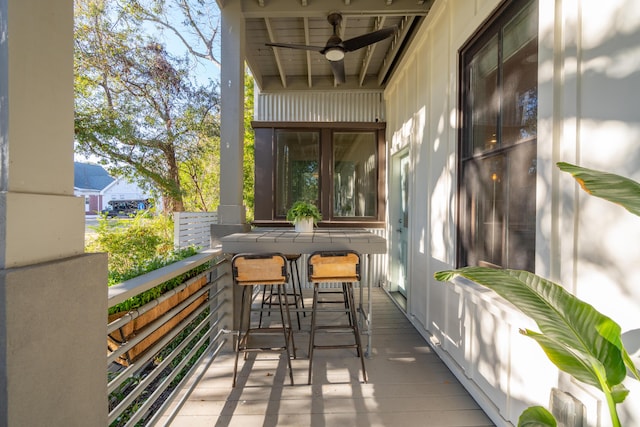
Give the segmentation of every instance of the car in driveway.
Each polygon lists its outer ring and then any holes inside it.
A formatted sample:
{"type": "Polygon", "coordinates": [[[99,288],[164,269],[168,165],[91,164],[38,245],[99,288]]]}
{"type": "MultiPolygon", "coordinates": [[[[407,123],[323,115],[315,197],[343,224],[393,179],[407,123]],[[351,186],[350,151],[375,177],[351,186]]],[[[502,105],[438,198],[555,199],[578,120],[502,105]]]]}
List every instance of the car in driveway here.
{"type": "Polygon", "coordinates": [[[101,210],[101,214],[105,215],[110,218],[119,217],[128,217],[136,214],[140,211],[148,210],[152,205],[150,199],[133,199],[131,200],[113,200],[109,201],[105,209],[101,210]]]}

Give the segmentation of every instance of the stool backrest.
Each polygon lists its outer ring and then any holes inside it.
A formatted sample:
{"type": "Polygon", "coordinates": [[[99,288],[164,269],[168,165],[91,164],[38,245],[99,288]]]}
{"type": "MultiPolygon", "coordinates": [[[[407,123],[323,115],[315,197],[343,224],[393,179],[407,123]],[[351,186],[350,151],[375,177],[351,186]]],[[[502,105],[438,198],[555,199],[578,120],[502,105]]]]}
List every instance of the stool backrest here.
{"type": "Polygon", "coordinates": [[[310,255],[308,262],[308,276],[309,282],[315,283],[324,282],[356,282],[360,280],[360,256],[357,252],[351,251],[343,251],[341,252],[316,252],[310,255]]]}
{"type": "Polygon", "coordinates": [[[232,262],[232,271],[234,282],[239,285],[269,285],[286,284],[288,281],[288,273],[286,259],[282,254],[276,253],[271,253],[267,254],[238,254],[233,257],[232,262]]]}

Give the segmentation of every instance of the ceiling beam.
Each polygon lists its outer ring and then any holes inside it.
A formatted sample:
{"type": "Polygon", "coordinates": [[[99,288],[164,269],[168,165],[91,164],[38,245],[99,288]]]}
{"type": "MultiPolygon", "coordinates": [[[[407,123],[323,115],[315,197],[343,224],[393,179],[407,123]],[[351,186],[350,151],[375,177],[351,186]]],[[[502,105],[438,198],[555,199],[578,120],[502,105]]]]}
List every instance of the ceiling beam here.
{"type": "Polygon", "coordinates": [[[399,26],[399,30],[393,38],[391,47],[388,51],[378,74],[378,84],[381,85],[389,72],[394,60],[399,54],[404,41],[408,35],[413,23],[418,18],[414,16],[408,16],[402,20],[399,26]]]}
{"type": "MultiPolygon", "coordinates": [[[[307,50],[306,53],[307,70],[308,80],[308,87],[312,89],[313,83],[312,71],[311,58],[311,51],[307,50]]],[[[303,20],[304,31],[305,43],[306,45],[310,45],[309,19],[306,16],[303,20]]]]}
{"type": "MultiPolygon", "coordinates": [[[[366,50],[365,55],[363,59],[362,66],[359,75],[359,86],[362,86],[372,58],[374,52],[376,48],[377,43],[368,46],[366,50]]],[[[374,27],[373,31],[377,31],[383,28],[386,17],[382,16],[377,18],[374,27]]]]}
{"type": "MultiPolygon", "coordinates": [[[[287,86],[287,82],[285,73],[283,68],[278,49],[280,49],[276,47],[272,47],[274,57],[282,83],[282,85],[285,89],[287,86]]],[[[265,17],[265,23],[269,38],[269,40],[272,44],[276,42],[271,25],[270,19],[265,17]]]]}
{"type": "Polygon", "coordinates": [[[430,1],[406,0],[395,0],[389,5],[386,0],[370,0],[355,2],[348,0],[338,0],[306,1],[306,6],[302,2],[293,2],[289,0],[233,0],[242,2],[242,11],[245,18],[284,17],[325,17],[329,11],[340,11],[343,16],[384,16],[419,15],[424,16],[428,15],[430,1]]]}

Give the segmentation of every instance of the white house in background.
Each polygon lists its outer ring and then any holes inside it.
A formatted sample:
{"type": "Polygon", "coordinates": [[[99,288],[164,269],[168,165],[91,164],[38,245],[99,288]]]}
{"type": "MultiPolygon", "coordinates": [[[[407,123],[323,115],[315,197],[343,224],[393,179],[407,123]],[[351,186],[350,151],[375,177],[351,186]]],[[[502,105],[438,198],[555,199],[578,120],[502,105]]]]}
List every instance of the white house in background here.
{"type": "Polygon", "coordinates": [[[84,197],[85,201],[85,214],[90,214],[101,211],[106,204],[102,195],[102,191],[115,181],[102,166],[96,164],[88,163],[74,162],[74,195],[78,197],[84,197]]]}
{"type": "Polygon", "coordinates": [[[107,208],[107,204],[113,200],[135,200],[151,198],[151,195],[134,182],[130,182],[125,178],[112,178],[102,166],[95,164],[91,164],[78,162],[74,162],[74,196],[85,197],[85,214],[93,214],[107,208]]]}
{"type": "Polygon", "coordinates": [[[105,204],[112,200],[122,200],[145,199],[152,198],[151,194],[143,189],[138,185],[136,183],[127,181],[125,178],[117,178],[101,191],[102,197],[105,202],[105,204]]]}

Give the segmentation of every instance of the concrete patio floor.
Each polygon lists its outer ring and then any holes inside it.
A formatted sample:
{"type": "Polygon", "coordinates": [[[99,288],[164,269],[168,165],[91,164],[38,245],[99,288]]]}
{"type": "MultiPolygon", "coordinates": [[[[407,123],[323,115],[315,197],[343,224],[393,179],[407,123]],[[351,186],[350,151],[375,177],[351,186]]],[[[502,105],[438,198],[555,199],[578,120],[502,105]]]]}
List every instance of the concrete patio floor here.
{"type": "MultiPolygon", "coordinates": [[[[222,427],[249,426],[332,426],[391,426],[395,427],[428,426],[493,426],[491,421],[382,289],[376,288],[372,291],[374,319],[372,357],[365,360],[369,383],[363,383],[359,360],[353,350],[345,349],[315,351],[312,385],[307,385],[309,316],[302,318],[302,331],[298,331],[294,315],[295,342],[298,358],[292,361],[295,386],[290,386],[285,357],[272,353],[262,353],[256,358],[251,354],[246,361],[240,360],[237,387],[232,387],[234,353],[220,354],[203,375],[174,418],[163,417],[160,424],[189,427],[210,426],[222,427]]],[[[305,304],[310,307],[310,298],[305,298],[305,304]]]]}

